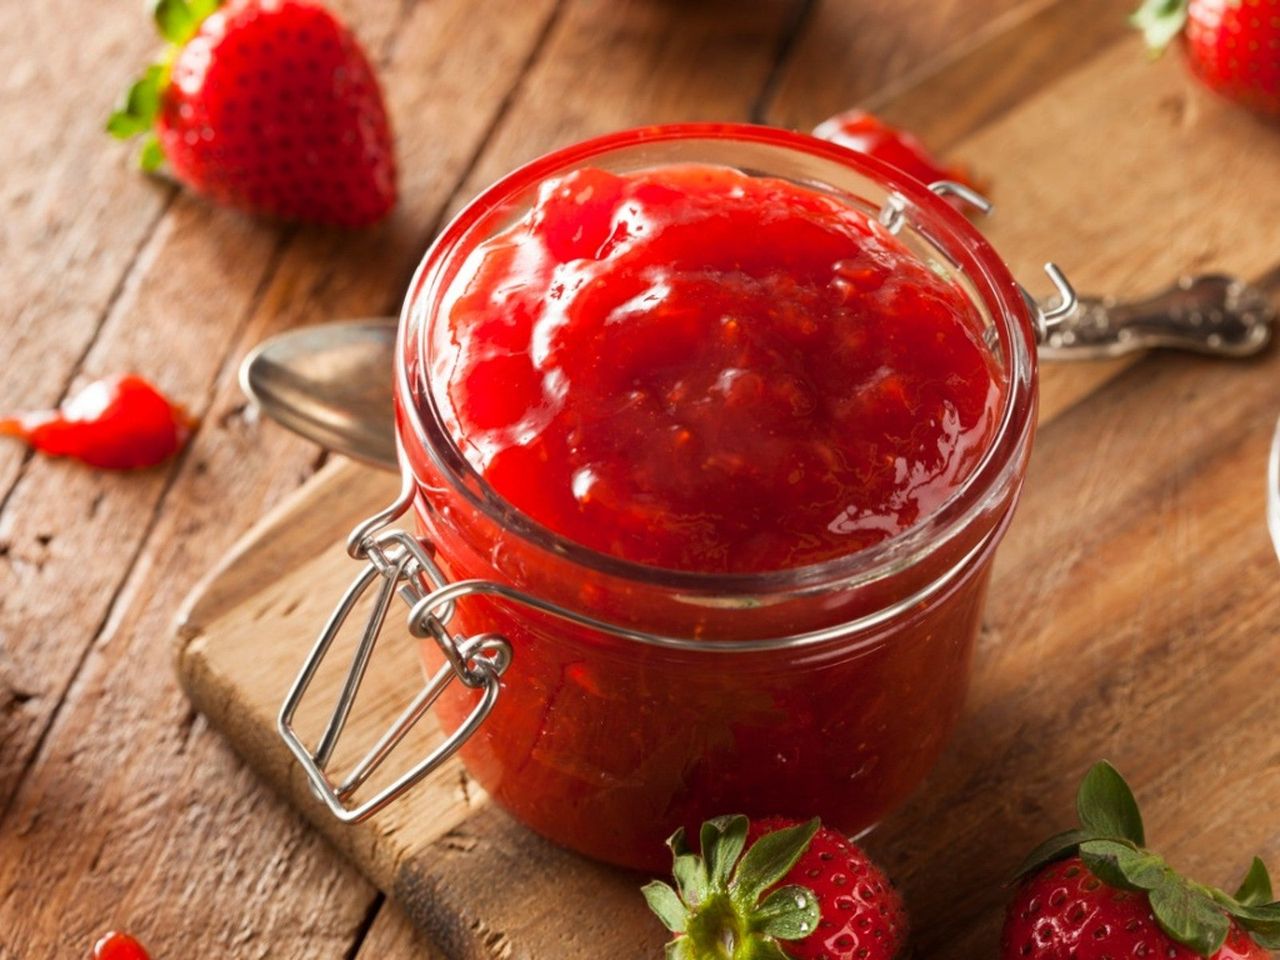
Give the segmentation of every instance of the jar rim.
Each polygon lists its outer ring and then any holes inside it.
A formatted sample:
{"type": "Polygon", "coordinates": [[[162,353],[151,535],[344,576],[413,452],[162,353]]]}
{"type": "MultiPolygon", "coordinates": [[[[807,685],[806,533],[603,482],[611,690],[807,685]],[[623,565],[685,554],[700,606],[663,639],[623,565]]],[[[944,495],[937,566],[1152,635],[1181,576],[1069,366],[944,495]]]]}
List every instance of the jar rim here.
{"type": "Polygon", "coordinates": [[[396,402],[401,414],[397,445],[402,476],[409,477],[414,470],[404,450],[403,423],[408,423],[415,439],[450,487],[505,531],[538,549],[605,575],[650,586],[706,594],[739,596],[828,586],[856,587],[911,567],[919,557],[951,539],[988,501],[990,492],[1002,489],[1032,433],[1036,411],[1036,361],[1034,323],[1026,296],[988,240],[948,202],[899,170],[857,151],[804,134],[754,124],[698,122],[639,127],[592,138],[541,156],[507,174],[470,201],[439,234],[416,269],[401,310],[396,355],[396,402]],[[427,323],[422,323],[416,343],[411,341],[416,311],[435,289],[443,271],[472,229],[512,196],[553,176],[620,149],[680,141],[736,142],[780,148],[840,165],[902,197],[914,215],[924,215],[932,228],[928,238],[970,282],[990,312],[1007,352],[1008,385],[996,430],[979,463],[941,505],[909,527],[875,545],[817,563],[771,570],[729,573],[674,569],[641,564],[599,551],[552,531],[501,497],[467,459],[445,425],[430,384],[426,350],[427,323]],[[430,409],[425,412],[416,400],[407,357],[418,356],[418,388],[430,409]]]}

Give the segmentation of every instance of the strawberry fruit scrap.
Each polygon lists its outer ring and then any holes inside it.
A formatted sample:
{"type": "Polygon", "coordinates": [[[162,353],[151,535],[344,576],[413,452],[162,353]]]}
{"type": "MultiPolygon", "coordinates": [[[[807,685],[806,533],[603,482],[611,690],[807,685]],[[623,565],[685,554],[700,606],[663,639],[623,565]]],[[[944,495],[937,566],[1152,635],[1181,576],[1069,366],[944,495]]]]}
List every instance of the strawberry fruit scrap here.
{"type": "Polygon", "coordinates": [[[153,5],[156,25],[169,46],[161,61],[146,68],[108,120],[107,131],[119,138],[144,137],[140,163],[149,172],[166,163],[176,179],[215,201],[258,214],[290,220],[359,227],[378,221],[390,211],[396,200],[396,171],[390,127],[378,82],[364,52],[348,28],[321,5],[305,0],[159,0],[153,5]]]}
{"type": "Polygon", "coordinates": [[[667,841],[674,857],[675,887],[656,881],[642,888],[650,907],[675,936],[666,947],[667,960],[891,960],[899,955],[906,936],[907,920],[900,898],[881,871],[846,837],[821,825],[818,819],[802,822],[780,818],[753,821],[739,815],[711,819],[700,828],[700,854],[692,852],[681,829],[667,841]]]}
{"type": "Polygon", "coordinates": [[[1280,902],[1274,901],[1269,877],[1262,860],[1255,858],[1241,886],[1232,894],[1182,877],[1147,847],[1140,810],[1128,785],[1112,765],[1102,761],[1089,770],[1076,795],[1079,826],[1051,838],[1032,851],[1017,873],[1023,882],[1005,920],[1003,957],[1088,959],[1115,956],[1238,958],[1261,960],[1280,947],[1280,902]]]}

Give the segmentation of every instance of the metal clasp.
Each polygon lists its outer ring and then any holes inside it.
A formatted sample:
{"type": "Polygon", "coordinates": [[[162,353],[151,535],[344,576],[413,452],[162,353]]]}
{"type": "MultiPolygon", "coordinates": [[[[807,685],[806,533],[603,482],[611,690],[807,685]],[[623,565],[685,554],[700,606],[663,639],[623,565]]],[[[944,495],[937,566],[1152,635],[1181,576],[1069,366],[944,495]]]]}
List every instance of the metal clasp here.
{"type": "Polygon", "coordinates": [[[403,531],[386,528],[410,509],[414,485],[407,479],[396,502],[355,529],[347,545],[352,557],[366,561],[328,620],[283,703],[276,729],[305,771],[313,790],[336,818],[345,823],[358,823],[385,807],[447,761],[489,716],[500,692],[499,680],[511,662],[511,646],[503,636],[489,633],[468,637],[451,633],[448,627],[455,609],[455,600],[438,593],[449,581],[419,540],[403,531]],[[326,771],[347,722],[393,600],[396,595],[409,607],[408,626],[412,636],[433,639],[447,660],[407,706],[391,726],[337,784],[326,771]],[[364,803],[350,804],[352,797],[426,713],[454,679],[483,693],[464,722],[418,763],[364,803]],[[314,749],[307,748],[292,723],[301,701],[342,628],[361,599],[376,586],[374,604],[352,657],[351,665],[325,729],[314,749]]]}
{"type": "MultiPolygon", "coordinates": [[[[1078,306],[1077,293],[1056,263],[1048,262],[1043,266],[1057,293],[1056,303],[1041,304],[1019,283],[1019,289],[1031,311],[1037,344],[1046,344],[1052,331],[1076,313],[1078,306]]],[[[930,191],[941,197],[955,197],[984,215],[989,215],[994,208],[992,203],[984,196],[966,185],[954,181],[942,180],[927,185],[930,191]]],[[[894,235],[908,222],[910,205],[904,196],[895,191],[887,196],[878,212],[878,222],[894,235]]],[[[918,225],[916,229],[929,239],[937,249],[958,265],[946,252],[945,248],[918,225]]]]}

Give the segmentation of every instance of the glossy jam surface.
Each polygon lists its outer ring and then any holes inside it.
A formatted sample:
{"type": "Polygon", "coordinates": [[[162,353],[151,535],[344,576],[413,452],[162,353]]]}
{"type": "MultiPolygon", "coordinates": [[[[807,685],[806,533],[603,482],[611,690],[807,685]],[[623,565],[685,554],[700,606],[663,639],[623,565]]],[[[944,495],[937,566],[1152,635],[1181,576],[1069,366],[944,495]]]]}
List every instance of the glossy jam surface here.
{"type": "Polygon", "coordinates": [[[982,321],[961,289],[857,209],[815,190],[718,167],[682,164],[622,175],[587,168],[545,183],[531,212],[474,249],[453,284],[433,337],[431,372],[438,403],[462,452],[499,495],[554,532],[606,554],[654,567],[709,572],[757,572],[805,565],[852,553],[899,533],[939,507],[973,470],[990,444],[1003,394],[1003,377],[981,338],[982,321]]]}
{"type": "Polygon", "coordinates": [[[174,456],[184,446],[196,422],[180,407],[170,401],[146,380],[134,375],[123,375],[93,382],[71,397],[57,410],[33,412],[0,419],[0,436],[7,435],[23,439],[35,448],[51,456],[70,457],[101,469],[130,470],[155,466],[174,456]]]}

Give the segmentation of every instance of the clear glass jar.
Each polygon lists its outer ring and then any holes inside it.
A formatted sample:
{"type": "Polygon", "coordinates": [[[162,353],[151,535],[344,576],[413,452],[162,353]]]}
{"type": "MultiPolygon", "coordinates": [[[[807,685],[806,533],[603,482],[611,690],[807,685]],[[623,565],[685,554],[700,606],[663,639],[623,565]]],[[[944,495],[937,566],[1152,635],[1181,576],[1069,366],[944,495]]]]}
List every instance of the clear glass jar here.
{"type": "MultiPolygon", "coordinates": [[[[901,803],[931,768],[961,713],[993,555],[1008,524],[1024,475],[1036,418],[1035,319],[1021,289],[981,234],[942,198],[880,163],[811,137],[762,127],[700,124],[637,129],[570,147],[515,171],[477,198],[445,229],[424,259],[407,295],[397,353],[397,425],[403,465],[416,487],[414,506],[420,534],[448,578],[500,584],[541,602],[541,608],[480,592],[459,600],[448,628],[472,636],[498,633],[511,645],[511,659],[490,713],[461,749],[468,770],[500,805],[535,831],[589,856],[632,867],[659,868],[669,859],[661,843],[673,830],[721,813],[815,815],[853,835],[866,830],[901,803]],[[876,546],[821,564],[755,574],[716,575],[639,566],[565,540],[504,502],[466,460],[451,438],[428,381],[432,330],[447,290],[470,251],[527,212],[542,182],[586,165],[618,172],[689,162],[723,165],[820,189],[892,224],[911,251],[957,281],[983,318],[988,346],[1008,380],[998,426],[984,459],[943,505],[910,529],[876,546]],[[549,611],[547,604],[600,623],[592,627],[549,611]]],[[[465,722],[481,693],[453,684],[436,704],[447,729],[465,722]]],[[[433,671],[445,659],[437,643],[424,642],[424,660],[433,671]]]]}

